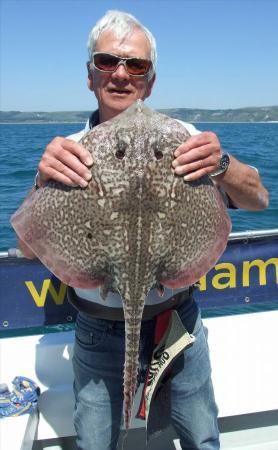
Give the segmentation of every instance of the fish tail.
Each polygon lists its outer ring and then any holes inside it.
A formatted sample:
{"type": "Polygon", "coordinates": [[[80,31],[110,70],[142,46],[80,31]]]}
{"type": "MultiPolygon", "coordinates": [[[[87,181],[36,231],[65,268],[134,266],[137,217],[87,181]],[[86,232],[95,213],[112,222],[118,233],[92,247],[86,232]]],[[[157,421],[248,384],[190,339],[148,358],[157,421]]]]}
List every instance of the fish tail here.
{"type": "Polygon", "coordinates": [[[134,397],[135,395],[135,390],[134,392],[131,386],[130,389],[125,389],[124,392],[124,425],[126,430],[128,430],[130,427],[131,420],[132,414],[132,409],[134,397]]]}
{"type": "Polygon", "coordinates": [[[139,366],[138,359],[138,353],[140,334],[140,329],[139,333],[129,334],[129,338],[127,342],[126,357],[125,365],[124,370],[124,422],[126,430],[128,430],[130,426],[131,417],[132,413],[132,408],[137,386],[138,366],[139,366]],[[133,343],[131,348],[130,343],[133,343]],[[129,339],[132,337],[131,341],[129,339]]]}
{"type": "Polygon", "coordinates": [[[138,355],[139,351],[140,331],[141,325],[141,316],[135,319],[126,321],[126,346],[125,355],[124,378],[124,407],[123,405],[124,422],[126,430],[128,430],[130,426],[131,417],[132,413],[132,408],[135,395],[137,387],[138,379],[138,375],[139,359],[138,355]]]}
{"type": "MultiPolygon", "coordinates": [[[[129,430],[132,414],[132,410],[134,399],[138,385],[139,352],[141,325],[144,306],[146,296],[152,284],[145,282],[145,277],[141,276],[139,280],[130,287],[129,283],[119,289],[123,302],[125,322],[125,358],[123,382],[124,399],[123,400],[123,408],[124,424],[127,431],[129,430]]],[[[133,279],[137,277],[132,276],[133,279]]]]}

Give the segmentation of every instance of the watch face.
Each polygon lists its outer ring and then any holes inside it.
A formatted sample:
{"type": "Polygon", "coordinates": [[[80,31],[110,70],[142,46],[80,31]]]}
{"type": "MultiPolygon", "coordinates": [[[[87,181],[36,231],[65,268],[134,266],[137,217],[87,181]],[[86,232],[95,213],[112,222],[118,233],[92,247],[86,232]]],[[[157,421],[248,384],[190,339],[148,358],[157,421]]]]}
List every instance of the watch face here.
{"type": "Polygon", "coordinates": [[[230,161],[229,156],[228,154],[223,154],[220,161],[220,166],[221,170],[226,170],[228,167],[230,161]]]}
{"type": "Polygon", "coordinates": [[[225,172],[228,168],[230,161],[229,155],[227,154],[223,154],[219,162],[219,166],[217,170],[209,175],[213,177],[219,175],[225,172]]]}

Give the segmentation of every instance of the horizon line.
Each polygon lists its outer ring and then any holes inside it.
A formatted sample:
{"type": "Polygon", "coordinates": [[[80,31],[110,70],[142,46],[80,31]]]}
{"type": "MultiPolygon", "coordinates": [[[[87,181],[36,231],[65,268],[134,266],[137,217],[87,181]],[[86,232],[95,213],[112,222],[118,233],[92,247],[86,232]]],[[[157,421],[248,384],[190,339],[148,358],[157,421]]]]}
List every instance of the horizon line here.
{"type": "MultiPolygon", "coordinates": [[[[229,110],[234,111],[244,109],[263,109],[278,108],[278,104],[276,105],[254,106],[249,106],[228,108],[216,108],[194,107],[164,107],[154,108],[152,109],[165,110],[170,110],[181,109],[189,110],[212,111],[227,111],[229,110]]],[[[7,110],[1,108],[0,113],[7,113],[11,112],[16,113],[60,113],[89,112],[93,110],[82,109],[70,110],[23,110],[11,109],[7,110]]]]}

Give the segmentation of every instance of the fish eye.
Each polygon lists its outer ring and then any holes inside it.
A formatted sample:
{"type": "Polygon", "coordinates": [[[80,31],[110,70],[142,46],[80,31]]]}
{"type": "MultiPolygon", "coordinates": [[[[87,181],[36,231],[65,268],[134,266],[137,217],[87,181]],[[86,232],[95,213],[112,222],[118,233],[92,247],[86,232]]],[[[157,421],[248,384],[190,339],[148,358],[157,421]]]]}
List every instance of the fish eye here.
{"type": "Polygon", "coordinates": [[[153,136],[153,137],[152,141],[150,145],[154,156],[157,160],[161,160],[163,157],[164,156],[162,151],[161,150],[161,145],[158,139],[157,140],[157,136],[153,136]]]}
{"type": "Polygon", "coordinates": [[[116,151],[115,156],[119,159],[123,159],[125,157],[126,149],[126,143],[125,143],[121,141],[118,143],[118,147],[116,151]]]}
{"type": "Polygon", "coordinates": [[[163,157],[163,153],[159,148],[157,144],[153,146],[154,154],[155,158],[158,160],[162,159],[163,157]]]}

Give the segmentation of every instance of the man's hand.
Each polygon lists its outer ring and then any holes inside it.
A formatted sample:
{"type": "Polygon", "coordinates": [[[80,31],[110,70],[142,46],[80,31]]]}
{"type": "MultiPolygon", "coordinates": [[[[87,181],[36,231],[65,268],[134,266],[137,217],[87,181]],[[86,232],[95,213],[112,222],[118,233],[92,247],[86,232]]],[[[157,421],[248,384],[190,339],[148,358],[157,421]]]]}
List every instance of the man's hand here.
{"type": "Polygon", "coordinates": [[[203,132],[195,136],[190,137],[187,141],[179,146],[174,153],[175,158],[172,164],[176,174],[180,175],[184,175],[184,179],[187,181],[191,181],[196,180],[205,175],[215,171],[218,167],[221,155],[221,145],[216,135],[212,132],[203,132]]]}
{"type": "Polygon", "coordinates": [[[43,154],[38,167],[39,171],[38,182],[38,186],[43,186],[45,182],[51,179],[62,183],[69,186],[77,186],[86,187],[91,177],[91,171],[87,168],[93,164],[92,158],[89,152],[80,144],[72,140],[60,137],[56,137],[48,144],[43,154]]]}
{"type": "MultiPolygon", "coordinates": [[[[219,186],[221,186],[230,198],[235,207],[253,211],[262,210],[268,206],[268,193],[262,183],[257,170],[239,161],[230,154],[230,162],[228,170],[224,173],[214,177],[214,182],[219,186]]],[[[185,181],[192,181],[197,179],[218,169],[221,155],[221,148],[220,143],[216,135],[212,132],[203,132],[195,136],[190,137],[187,141],[179,146],[174,153],[175,158],[172,163],[175,173],[184,176],[185,181]]]]}

